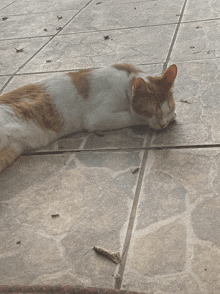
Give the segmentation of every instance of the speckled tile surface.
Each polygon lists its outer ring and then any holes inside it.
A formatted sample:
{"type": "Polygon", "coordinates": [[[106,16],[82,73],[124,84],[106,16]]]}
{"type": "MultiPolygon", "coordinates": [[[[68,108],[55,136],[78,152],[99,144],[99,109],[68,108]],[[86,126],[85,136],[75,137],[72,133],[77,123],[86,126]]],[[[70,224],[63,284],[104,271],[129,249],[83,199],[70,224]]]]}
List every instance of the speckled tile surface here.
{"type": "Polygon", "coordinates": [[[163,293],[180,293],[180,289],[185,289],[185,293],[218,293],[219,286],[218,277],[220,273],[219,262],[219,212],[220,208],[219,195],[219,148],[207,150],[201,149],[154,151],[149,151],[142,187],[134,232],[128,257],[123,283],[126,290],[132,288],[149,293],[156,291],[163,293]]]}
{"type": "Polygon", "coordinates": [[[203,0],[198,3],[194,0],[150,1],[123,0],[119,2],[115,0],[50,1],[18,0],[2,0],[0,4],[0,51],[0,89],[4,93],[20,86],[71,70],[86,68],[97,68],[114,63],[127,62],[137,64],[150,75],[158,75],[171,64],[176,63],[178,71],[174,89],[177,117],[176,121],[162,131],[156,132],[145,126],[94,133],[81,132],[61,139],[42,149],[22,156],[11,166],[0,174],[0,285],[56,285],[105,288],[144,292],[150,294],[220,294],[219,276],[220,244],[219,224],[220,198],[220,184],[219,79],[220,75],[219,56],[219,4],[213,0],[203,0]],[[95,245],[121,254],[121,263],[117,265],[105,257],[97,254],[93,249],[95,245]]]}

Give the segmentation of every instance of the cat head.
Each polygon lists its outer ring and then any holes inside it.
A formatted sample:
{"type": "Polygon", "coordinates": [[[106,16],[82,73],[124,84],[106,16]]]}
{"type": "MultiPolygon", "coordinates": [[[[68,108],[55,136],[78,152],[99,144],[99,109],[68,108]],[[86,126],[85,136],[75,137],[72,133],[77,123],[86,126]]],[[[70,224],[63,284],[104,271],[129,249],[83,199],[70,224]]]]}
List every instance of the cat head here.
{"type": "Polygon", "coordinates": [[[148,76],[146,81],[141,78],[137,78],[134,82],[133,86],[132,101],[132,107],[136,114],[145,122],[152,128],[158,130],[166,127],[171,121],[175,120],[176,115],[175,112],[175,103],[173,97],[172,87],[177,74],[177,68],[175,64],[173,64],[159,77],[154,77],[148,76]]]}

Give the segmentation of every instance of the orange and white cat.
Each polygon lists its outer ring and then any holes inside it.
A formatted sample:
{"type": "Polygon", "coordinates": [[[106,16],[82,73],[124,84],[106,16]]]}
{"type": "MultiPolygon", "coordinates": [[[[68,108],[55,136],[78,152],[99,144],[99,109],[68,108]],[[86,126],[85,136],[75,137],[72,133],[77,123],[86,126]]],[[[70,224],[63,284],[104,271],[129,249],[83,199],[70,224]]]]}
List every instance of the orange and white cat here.
{"type": "Polygon", "coordinates": [[[0,171],[5,168],[25,150],[40,148],[61,137],[68,134],[84,130],[90,131],[115,129],[144,124],[148,125],[154,129],[161,129],[165,127],[176,118],[175,109],[175,105],[171,89],[177,74],[177,69],[176,65],[172,65],[159,77],[153,77],[149,76],[144,72],[129,64],[116,64],[106,68],[91,70],[83,70],[76,72],[71,72],[49,78],[39,82],[25,86],[4,94],[0,98],[0,171]]]}

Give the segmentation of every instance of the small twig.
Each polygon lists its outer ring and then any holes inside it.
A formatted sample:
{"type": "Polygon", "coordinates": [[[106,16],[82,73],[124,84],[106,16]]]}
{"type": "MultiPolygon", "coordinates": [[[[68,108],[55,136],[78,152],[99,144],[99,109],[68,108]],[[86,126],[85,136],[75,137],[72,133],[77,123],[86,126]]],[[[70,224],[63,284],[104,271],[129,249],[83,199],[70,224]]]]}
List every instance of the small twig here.
{"type": "Polygon", "coordinates": [[[193,104],[187,100],[181,99],[180,102],[189,104],[193,104]]]}
{"type": "Polygon", "coordinates": [[[117,264],[121,262],[120,253],[118,252],[112,252],[103,248],[96,246],[93,247],[93,248],[97,253],[102,255],[108,258],[113,261],[113,262],[117,264]]]}

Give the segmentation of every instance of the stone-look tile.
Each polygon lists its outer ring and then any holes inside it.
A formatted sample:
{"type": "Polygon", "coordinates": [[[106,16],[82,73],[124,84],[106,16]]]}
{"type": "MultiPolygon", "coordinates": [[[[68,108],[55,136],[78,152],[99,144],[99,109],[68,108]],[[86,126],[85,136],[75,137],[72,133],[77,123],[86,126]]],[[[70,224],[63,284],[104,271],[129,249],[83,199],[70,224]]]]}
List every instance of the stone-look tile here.
{"type": "MultiPolygon", "coordinates": [[[[74,14],[76,14],[77,10],[73,11],[62,11],[62,19],[58,19],[57,12],[48,13],[34,14],[30,14],[14,16],[8,16],[8,19],[2,22],[1,24],[0,39],[23,38],[27,37],[48,36],[55,35],[65,24],[74,14]]],[[[1,15],[1,11],[0,14],[1,15]]]]}
{"type": "MultiPolygon", "coordinates": [[[[220,201],[217,197],[213,199],[209,199],[204,201],[198,205],[192,213],[192,224],[194,232],[199,239],[209,241],[216,245],[220,248],[220,237],[219,233],[220,223],[219,217],[220,211],[220,201]]],[[[219,176],[215,178],[219,183],[219,176]]]]}
{"type": "Polygon", "coordinates": [[[0,92],[2,88],[10,77],[8,76],[1,76],[0,79],[0,92]]]}
{"type": "Polygon", "coordinates": [[[58,272],[50,274],[45,274],[40,276],[33,280],[30,284],[35,285],[49,285],[53,286],[62,285],[69,285],[76,286],[82,284],[83,284],[83,277],[80,281],[79,277],[78,280],[73,273],[72,275],[70,272],[63,271],[65,272],[58,272]]]}
{"type": "Polygon", "coordinates": [[[132,255],[129,261],[129,269],[134,270],[149,277],[153,277],[157,275],[175,274],[183,271],[184,267],[186,250],[186,230],[180,221],[176,221],[158,229],[148,234],[138,234],[133,242],[132,247],[132,255]]]}
{"type": "Polygon", "coordinates": [[[45,180],[58,170],[64,167],[65,163],[69,156],[70,155],[64,154],[65,155],[41,156],[22,156],[16,161],[8,168],[2,172],[0,178],[1,196],[0,200],[8,200],[15,197],[15,196],[29,188],[40,183],[45,180]]]}
{"type": "Polygon", "coordinates": [[[179,215],[186,210],[185,202],[187,197],[193,201],[204,193],[213,193],[213,187],[210,180],[211,169],[214,163],[213,154],[206,153],[205,151],[200,153],[192,150],[168,150],[166,151],[150,151],[148,157],[148,161],[146,173],[141,193],[140,206],[138,213],[137,229],[143,229],[147,226],[167,219],[171,217],[179,215]]]}
{"type": "Polygon", "coordinates": [[[218,59],[213,60],[197,61],[182,63],[176,63],[178,68],[178,74],[174,88],[174,98],[176,102],[176,114],[177,112],[176,122],[169,125],[165,130],[155,133],[154,139],[152,144],[160,146],[167,145],[181,145],[196,144],[220,143],[220,132],[219,127],[220,121],[219,110],[220,112],[219,93],[219,74],[220,64],[218,59]]]}
{"type": "Polygon", "coordinates": [[[220,271],[220,252],[219,248],[220,247],[216,248],[212,246],[200,245],[195,245],[194,250],[194,254],[192,262],[192,268],[193,272],[197,275],[203,284],[203,289],[207,291],[204,293],[211,293],[215,294],[219,293],[220,289],[220,283],[219,279],[220,271]]]}
{"type": "Polygon", "coordinates": [[[172,294],[176,293],[181,294],[200,294],[204,293],[199,289],[199,287],[197,283],[192,275],[185,275],[173,277],[161,278],[162,279],[156,278],[155,280],[146,278],[145,276],[140,277],[136,272],[136,276],[134,275],[129,275],[129,273],[126,277],[126,283],[123,284],[123,289],[126,290],[130,290],[135,289],[135,291],[139,291],[144,292],[150,294],[172,294]]]}
{"type": "MultiPolygon", "coordinates": [[[[196,248],[198,244],[204,244],[211,247],[213,259],[216,253],[217,260],[220,245],[218,216],[220,211],[219,192],[220,157],[218,148],[210,149],[166,150],[149,152],[139,202],[136,220],[127,259],[123,282],[125,289],[147,291],[151,286],[162,293],[179,293],[173,290],[184,285],[184,291],[180,293],[186,293],[191,286],[195,290],[188,293],[202,293],[203,283],[209,283],[206,271],[200,270],[203,266],[202,249],[200,254],[196,248]],[[200,274],[205,274],[206,278],[202,279],[200,274]],[[192,275],[192,268],[195,275],[192,275]]],[[[215,277],[219,274],[220,267],[216,267],[217,262],[213,266],[212,271],[216,270],[215,277]]],[[[206,261],[211,263],[209,257],[203,257],[206,261]]],[[[219,293],[206,291],[203,293],[219,293]]],[[[216,290],[219,286],[213,286],[216,290]]]]}
{"type": "Polygon", "coordinates": [[[90,1],[88,0],[80,0],[82,1],[75,0],[71,1],[67,0],[48,0],[46,3],[44,0],[40,0],[36,3],[31,2],[28,0],[18,0],[14,2],[14,3],[3,10],[4,13],[10,15],[17,15],[29,13],[40,13],[57,11],[58,12],[74,10],[78,10],[80,9],[90,1]]]}
{"type": "Polygon", "coordinates": [[[2,0],[0,4],[0,10],[2,10],[14,2],[16,1],[14,0],[2,0]]]}
{"type": "Polygon", "coordinates": [[[23,86],[29,84],[37,82],[50,77],[52,76],[59,75],[59,73],[45,73],[43,74],[38,74],[20,75],[15,75],[10,82],[5,88],[3,92],[4,93],[11,91],[15,89],[23,86]]]}
{"type": "Polygon", "coordinates": [[[31,280],[37,276],[54,272],[61,271],[69,266],[69,264],[66,260],[59,242],[49,236],[46,236],[27,226],[20,225],[20,227],[15,229],[11,228],[9,230],[1,232],[1,237],[0,246],[3,241],[5,246],[1,249],[0,276],[0,284],[10,284],[10,285],[23,283],[30,283],[31,280]]]}
{"type": "Polygon", "coordinates": [[[123,244],[125,230],[130,214],[138,173],[132,174],[130,170],[131,166],[139,166],[142,152],[106,153],[98,153],[99,158],[95,152],[84,154],[76,153],[52,156],[31,156],[21,157],[8,169],[1,174],[1,201],[0,232],[1,263],[0,284],[13,284],[20,283],[27,284],[39,282],[45,284],[49,282],[57,285],[56,277],[61,284],[65,281],[78,285],[113,288],[115,282],[114,273],[116,268],[115,264],[103,257],[96,254],[93,249],[94,244],[115,251],[121,251],[123,244]],[[130,192],[126,185],[130,181],[130,192]],[[56,218],[51,216],[59,214],[56,218]],[[121,180],[117,178],[121,175],[121,180]]]}
{"type": "Polygon", "coordinates": [[[89,9],[86,9],[80,14],[66,27],[62,33],[70,33],[90,31],[104,30],[125,28],[143,26],[163,24],[172,23],[177,22],[179,17],[178,15],[180,12],[184,1],[176,1],[178,0],[169,1],[169,6],[167,1],[158,0],[160,1],[152,1],[122,4],[121,1],[114,4],[107,2],[103,2],[98,5],[94,2],[90,5],[89,9]]]}
{"type": "Polygon", "coordinates": [[[39,50],[49,39],[48,37],[41,37],[43,38],[27,39],[26,39],[4,40],[0,41],[0,48],[1,52],[0,59],[0,66],[1,64],[0,74],[11,74],[18,70],[20,66],[21,66],[39,50]],[[16,49],[23,49],[23,51],[21,52],[17,52],[16,49]]]}
{"type": "Polygon", "coordinates": [[[174,179],[168,174],[166,174],[160,171],[155,171],[146,177],[146,183],[143,190],[144,195],[148,195],[146,196],[141,203],[140,211],[139,215],[137,228],[140,229],[145,227],[151,224],[168,218],[181,213],[185,211],[185,196],[188,191],[181,182],[174,179]]]}
{"type": "Polygon", "coordinates": [[[101,137],[97,131],[98,136],[95,133],[90,135],[87,140],[84,148],[87,149],[109,148],[125,148],[134,147],[138,148],[139,147],[143,147],[145,136],[141,137],[142,136],[136,136],[131,130],[129,133],[129,129],[121,129],[123,130],[118,130],[102,132],[102,133],[101,137]]]}
{"type": "Polygon", "coordinates": [[[220,43],[219,39],[220,35],[219,31],[220,25],[220,19],[216,20],[204,21],[199,22],[185,23],[181,24],[175,44],[173,50],[171,57],[171,63],[181,61],[199,60],[208,59],[218,58],[220,55],[220,43]]]}
{"type": "Polygon", "coordinates": [[[220,4],[218,0],[203,0],[202,5],[200,4],[202,3],[195,0],[188,0],[186,6],[183,17],[183,22],[188,21],[203,20],[210,19],[219,18],[220,10],[220,4]]]}
{"type": "Polygon", "coordinates": [[[171,42],[176,25],[173,24],[160,27],[156,26],[154,27],[127,29],[119,31],[116,30],[108,31],[109,39],[105,41],[104,37],[107,33],[103,32],[98,32],[64,35],[59,35],[53,40],[21,70],[22,73],[41,71],[41,72],[59,70],[72,70],[82,68],[94,68],[101,67],[120,62],[126,62],[135,64],[162,63],[166,58],[170,42],[171,42]],[[52,60],[48,64],[46,60],[52,60]],[[153,38],[156,34],[158,38],[153,38]]]}

